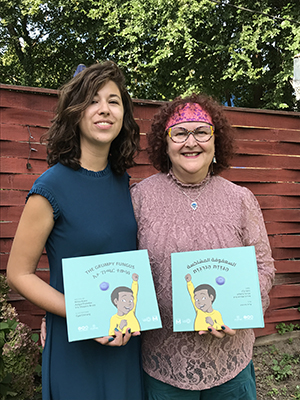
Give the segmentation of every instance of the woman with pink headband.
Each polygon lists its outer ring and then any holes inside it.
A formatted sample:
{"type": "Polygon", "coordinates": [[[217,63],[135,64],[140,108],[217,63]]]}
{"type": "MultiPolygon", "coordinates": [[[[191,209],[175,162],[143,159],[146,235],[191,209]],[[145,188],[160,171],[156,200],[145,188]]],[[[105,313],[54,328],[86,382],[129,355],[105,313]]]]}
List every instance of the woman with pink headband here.
{"type": "Polygon", "coordinates": [[[192,332],[173,332],[171,272],[171,253],[219,248],[246,246],[255,246],[263,307],[265,312],[269,304],[268,296],[274,277],[274,266],[269,243],[261,211],[256,198],[248,189],[234,184],[219,176],[220,172],[227,168],[233,153],[233,133],[221,106],[207,96],[194,95],[184,98],[178,98],[162,107],[155,117],[148,138],[150,159],[156,169],[160,172],[133,186],[131,192],[138,229],[138,248],[148,250],[162,319],[163,329],[143,332],[142,337],[143,366],[145,373],[146,396],[148,400],[256,400],[255,378],[252,357],[254,334],[251,329],[234,331],[224,324],[219,331],[209,325],[208,331],[192,332]]]}

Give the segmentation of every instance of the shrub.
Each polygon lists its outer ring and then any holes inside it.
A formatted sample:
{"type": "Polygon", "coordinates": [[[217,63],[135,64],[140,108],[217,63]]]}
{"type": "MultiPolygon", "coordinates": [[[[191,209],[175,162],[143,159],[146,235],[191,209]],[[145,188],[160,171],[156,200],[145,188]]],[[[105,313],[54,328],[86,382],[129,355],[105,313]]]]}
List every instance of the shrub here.
{"type": "Polygon", "coordinates": [[[1,353],[0,358],[0,399],[3,400],[9,399],[26,400],[34,398],[35,387],[34,382],[35,376],[35,372],[39,365],[40,350],[37,341],[32,340],[32,334],[30,328],[26,325],[19,321],[17,312],[8,301],[8,296],[9,288],[4,275],[0,273],[0,349],[1,353]]]}

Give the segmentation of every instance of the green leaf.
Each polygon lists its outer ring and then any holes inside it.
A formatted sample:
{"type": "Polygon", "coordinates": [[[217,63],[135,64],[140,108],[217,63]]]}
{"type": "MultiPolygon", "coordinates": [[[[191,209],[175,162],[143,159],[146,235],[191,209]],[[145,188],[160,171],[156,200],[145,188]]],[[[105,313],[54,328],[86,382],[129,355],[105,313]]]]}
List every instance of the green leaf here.
{"type": "Polygon", "coordinates": [[[39,335],[37,333],[33,333],[31,337],[31,338],[36,344],[39,340],[39,335]]]}

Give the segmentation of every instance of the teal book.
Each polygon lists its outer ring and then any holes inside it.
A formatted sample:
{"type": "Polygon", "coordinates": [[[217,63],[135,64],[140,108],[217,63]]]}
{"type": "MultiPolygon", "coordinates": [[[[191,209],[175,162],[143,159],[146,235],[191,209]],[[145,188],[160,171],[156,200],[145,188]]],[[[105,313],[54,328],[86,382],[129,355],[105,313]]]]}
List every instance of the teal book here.
{"type": "Polygon", "coordinates": [[[226,325],[232,329],[263,328],[264,322],[256,258],[254,245],[244,247],[228,248],[175,253],[171,253],[172,275],[173,319],[173,332],[208,330],[209,325],[220,331],[222,325],[226,325]]]}
{"type": "Polygon", "coordinates": [[[63,276],[65,295],[68,338],[69,342],[113,335],[115,328],[124,333],[130,328],[131,332],[162,328],[147,249],[132,251],[62,259],[63,276]]]}

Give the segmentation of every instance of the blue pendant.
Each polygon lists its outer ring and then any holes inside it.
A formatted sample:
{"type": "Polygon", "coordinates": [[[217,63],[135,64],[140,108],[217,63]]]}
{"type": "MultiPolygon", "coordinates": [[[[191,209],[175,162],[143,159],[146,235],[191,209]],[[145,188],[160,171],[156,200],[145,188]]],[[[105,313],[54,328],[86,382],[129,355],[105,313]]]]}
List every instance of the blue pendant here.
{"type": "Polygon", "coordinates": [[[196,202],[195,201],[191,203],[191,206],[193,210],[196,210],[197,208],[198,207],[196,202]]]}

